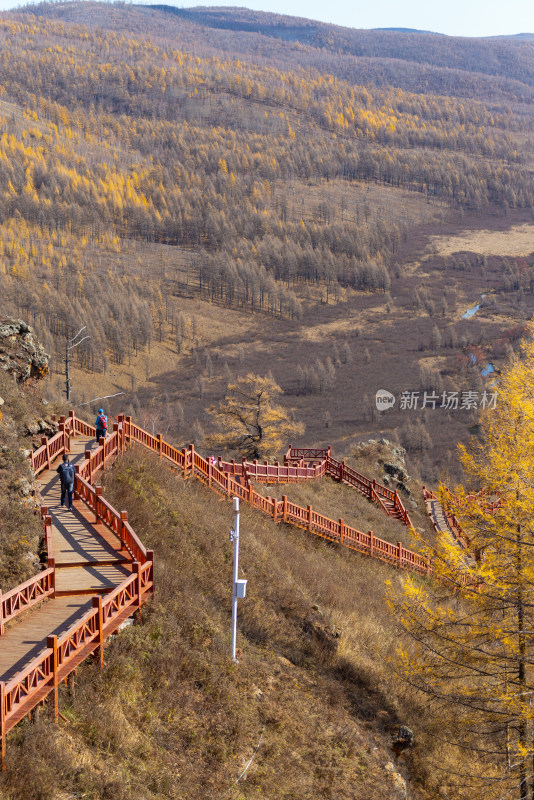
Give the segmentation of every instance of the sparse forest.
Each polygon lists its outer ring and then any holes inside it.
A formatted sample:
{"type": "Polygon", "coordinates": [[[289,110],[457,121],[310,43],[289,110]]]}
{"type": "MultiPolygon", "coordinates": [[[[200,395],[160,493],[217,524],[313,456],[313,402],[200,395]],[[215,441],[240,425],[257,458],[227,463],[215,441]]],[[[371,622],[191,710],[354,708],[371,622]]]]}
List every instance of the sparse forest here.
{"type": "Polygon", "coordinates": [[[154,37],[112,30],[127,13],[121,7],[109,12],[109,31],[53,19],[62,7],[44,6],[0,19],[0,168],[1,284],[6,312],[28,315],[59,354],[63,339],[80,318],[90,327],[91,337],[76,355],[79,365],[102,371],[108,362],[122,364],[130,352],[148,347],[157,336],[175,336],[175,316],[166,299],[174,294],[193,295],[224,306],[298,320],[306,306],[305,285],[326,287],[327,297],[338,300],[345,289],[381,293],[389,290],[392,258],[410,233],[410,221],[401,214],[378,215],[369,208],[365,187],[386,186],[433,198],[445,209],[530,208],[534,203],[530,169],[529,123],[524,109],[390,87],[356,84],[313,66],[299,67],[298,51],[284,66],[212,55],[203,28],[197,55],[191,52],[191,23],[171,25],[167,39],[158,27],[162,16],[154,15],[154,37]],[[355,187],[354,199],[346,204],[327,192],[334,183],[355,187]]]}
{"type": "Polygon", "coordinates": [[[47,376],[20,386],[1,372],[0,518],[2,590],[35,574],[41,552],[38,494],[31,494],[27,448],[56,427],[69,366],[75,410],[90,419],[97,400],[110,417],[123,410],[154,436],[232,458],[279,459],[289,444],[329,447],[348,465],[401,499],[415,527],[410,529],[343,482],[316,481],[263,488],[307,509],[306,531],[272,523],[245,508],[241,570],[252,588],[239,609],[240,667],[227,661],[231,507],[166,469],[161,456],[128,451],[103,476],[106,492],[156,554],[156,594],[140,624],[112,639],[102,674],[90,663],[81,664],[74,684],[61,685],[62,723],[54,727],[41,717],[9,735],[10,763],[0,780],[6,800],[57,800],[65,796],[152,800],[257,794],[258,798],[468,800],[534,796],[532,625],[534,566],[532,555],[533,350],[509,367],[534,313],[534,38],[474,40],[392,31],[357,31],[243,9],[186,9],[77,1],[38,4],[0,15],[0,314],[24,319],[51,355],[47,376]],[[310,536],[314,510],[338,521],[339,539],[351,527],[397,545],[396,567],[402,567],[403,546],[425,552],[434,577],[405,580],[405,573],[310,536]],[[438,537],[421,499],[423,487],[460,480],[471,474],[473,494],[451,499],[474,548],[471,554],[438,537]],[[394,750],[392,733],[409,725],[416,731],[414,749],[394,750]],[[457,443],[487,438],[479,458],[457,459],[457,443]],[[389,580],[395,619],[386,610],[384,583],[389,580]],[[383,410],[376,395],[394,400],[383,410]]]}

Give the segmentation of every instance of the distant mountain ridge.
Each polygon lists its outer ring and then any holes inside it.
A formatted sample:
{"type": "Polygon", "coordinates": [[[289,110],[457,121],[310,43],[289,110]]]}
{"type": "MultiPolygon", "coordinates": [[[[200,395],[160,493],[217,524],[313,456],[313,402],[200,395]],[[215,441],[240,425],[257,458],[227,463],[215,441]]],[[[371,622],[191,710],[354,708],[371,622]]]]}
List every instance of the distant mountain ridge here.
{"type": "Polygon", "coordinates": [[[143,5],[112,4],[82,0],[78,2],[41,3],[6,13],[12,15],[37,15],[66,24],[78,24],[169,41],[182,49],[202,55],[220,55],[226,58],[239,58],[264,66],[270,63],[275,68],[314,69],[354,84],[396,88],[420,94],[431,93],[486,101],[529,102],[534,98],[534,35],[524,33],[516,36],[481,39],[456,37],[422,31],[390,29],[357,30],[297,17],[233,7],[202,7],[180,8],[166,4],[143,5]]]}
{"type": "Polygon", "coordinates": [[[354,29],[296,17],[232,7],[204,7],[182,8],[159,4],[146,7],[168,14],[172,14],[206,28],[252,33],[304,44],[340,56],[354,56],[358,58],[377,59],[383,63],[391,59],[432,68],[460,70],[464,72],[514,80],[534,87],[534,34],[524,33],[506,37],[489,37],[485,38],[453,37],[433,32],[400,28],[354,29]]]}

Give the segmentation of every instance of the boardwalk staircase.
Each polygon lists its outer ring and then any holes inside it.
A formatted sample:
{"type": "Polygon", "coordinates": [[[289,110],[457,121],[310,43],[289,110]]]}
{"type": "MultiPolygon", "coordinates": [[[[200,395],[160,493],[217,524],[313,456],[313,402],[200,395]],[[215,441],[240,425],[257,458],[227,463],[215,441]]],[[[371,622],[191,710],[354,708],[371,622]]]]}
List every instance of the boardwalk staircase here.
{"type": "Polygon", "coordinates": [[[399,568],[425,575],[432,573],[429,559],[403,546],[402,542],[392,543],[346,525],[342,519],[331,520],[309,506],[302,507],[287,500],[266,497],[254,490],[252,482],[287,483],[305,481],[328,475],[361,491],[389,514],[410,525],[409,518],[397,494],[332,458],[330,450],[296,449],[290,447],[282,464],[226,461],[199,456],[193,445],[179,450],[163,440],[162,434],[153,436],[120,414],[108,438],[95,442],[96,429],[71,414],[59,421],[59,432],[49,439],[44,437],[40,447],[31,454],[31,463],[41,488],[46,564],[40,574],[0,596],[0,728],[3,768],[5,768],[6,735],[20,721],[51,694],[55,722],[59,717],[58,688],[88,655],[96,654],[102,666],[104,642],[135,612],[141,613],[142,606],[154,590],[154,554],[145,548],[129,524],[127,511],[118,512],[102,497],[102,489],[95,485],[101,471],[134,443],[158,454],[160,460],[186,480],[194,477],[225,498],[237,497],[281,523],[289,524],[399,568]],[[61,508],[55,462],[65,453],[69,453],[76,469],[73,513],[61,508]]]}
{"type": "Polygon", "coordinates": [[[96,652],[102,666],[104,640],[117,631],[126,619],[141,608],[154,589],[153,553],[144,547],[129,524],[127,512],[118,512],[102,497],[102,490],[94,485],[95,479],[107,464],[123,452],[126,445],[123,421],[115,424],[113,433],[92,450],[89,445],[96,435],[96,430],[71,414],[69,418],[60,420],[59,432],[50,439],[43,438],[41,447],[31,455],[32,465],[39,478],[43,503],[41,510],[47,559],[46,568],[31,579],[0,596],[0,712],[2,764],[5,769],[6,734],[22,719],[48,696],[52,694],[54,720],[59,718],[58,691],[60,682],[67,679],[87,656],[96,652]],[[70,453],[76,469],[74,511],[60,507],[59,479],[53,462],[64,453],[70,453]]]}
{"type": "Polygon", "coordinates": [[[302,463],[313,464],[324,464],[324,474],[328,475],[337,481],[342,482],[355,488],[385,511],[389,515],[399,520],[407,526],[411,528],[411,521],[409,515],[400,498],[398,491],[390,489],[347,466],[344,461],[338,461],[331,456],[331,448],[325,449],[314,449],[294,448],[290,446],[284,458],[284,463],[295,465],[302,463]]]}
{"type": "Polygon", "coordinates": [[[472,542],[463,531],[456,516],[441,503],[436,494],[423,486],[423,496],[426,509],[435,530],[439,534],[446,533],[461,547],[472,554],[473,550],[472,542]]]}

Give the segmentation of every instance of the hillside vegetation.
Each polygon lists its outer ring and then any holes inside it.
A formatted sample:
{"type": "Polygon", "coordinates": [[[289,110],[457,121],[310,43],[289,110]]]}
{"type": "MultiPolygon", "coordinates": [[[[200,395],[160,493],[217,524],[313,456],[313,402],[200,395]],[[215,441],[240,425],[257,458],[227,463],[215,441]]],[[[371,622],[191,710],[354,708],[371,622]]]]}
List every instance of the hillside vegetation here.
{"type": "Polygon", "coordinates": [[[394,655],[397,635],[384,603],[384,581],[389,578],[399,591],[403,577],[385,565],[326,544],[304,532],[278,525],[243,507],[241,525],[241,576],[248,579],[247,598],[239,603],[239,666],[229,658],[232,550],[227,533],[233,521],[232,507],[195,482],[184,483],[144,451],[132,450],[105,475],[105,495],[116,508],[128,508],[133,527],[156,553],[156,596],[143,612],[143,625],[128,628],[107,646],[104,672],[89,664],[79,669],[74,698],[63,687],[60,707],[65,719],[56,727],[42,715],[38,723],[23,722],[10,737],[7,772],[0,778],[3,794],[11,800],[41,800],[71,796],[91,798],[177,798],[234,797],[327,798],[392,799],[402,797],[402,781],[406,779],[411,798],[468,797],[455,787],[457,779],[434,774],[432,762],[439,759],[442,768],[459,765],[457,754],[427,736],[438,723],[397,678],[387,663],[394,655]],[[413,727],[417,745],[397,760],[391,749],[391,737],[399,723],[413,727]],[[254,761],[237,786],[235,782],[254,754],[254,761]]]}
{"type": "Polygon", "coordinates": [[[470,42],[416,34],[351,32],[319,25],[305,44],[282,32],[292,20],[269,17],[277,37],[249,30],[240,34],[241,12],[205,12],[187,17],[168,9],[80,2],[34,6],[0,17],[0,283],[5,311],[31,321],[53,356],[48,394],[53,397],[63,390],[62,365],[66,340],[84,325],[88,338],[72,352],[75,402],[122,391],[120,406],[137,413],[143,407],[160,426],[164,401],[166,423],[176,438],[202,440],[206,406],[221,398],[230,375],[270,369],[307,427],[307,440],[347,442],[348,437],[396,428],[421,463],[426,480],[437,478],[437,453],[450,450],[445,429],[464,439],[474,420],[468,409],[454,416],[438,413],[424,419],[424,446],[417,442],[406,414],[377,419],[372,402],[377,389],[445,391],[481,390],[480,369],[474,368],[472,348],[482,346],[477,363],[503,358],[515,342],[506,332],[522,324],[533,306],[532,258],[486,259],[474,253],[439,261],[426,248],[428,233],[456,234],[462,225],[509,228],[515,221],[532,221],[531,123],[528,99],[531,41],[470,42]],[[387,72],[405,49],[400,76],[415,69],[413,83],[373,73],[379,62],[387,72]],[[476,320],[461,321],[462,312],[481,294],[487,295],[487,311],[476,320]],[[428,69],[450,72],[448,85],[428,69]],[[516,93],[508,82],[523,81],[516,93]]]}

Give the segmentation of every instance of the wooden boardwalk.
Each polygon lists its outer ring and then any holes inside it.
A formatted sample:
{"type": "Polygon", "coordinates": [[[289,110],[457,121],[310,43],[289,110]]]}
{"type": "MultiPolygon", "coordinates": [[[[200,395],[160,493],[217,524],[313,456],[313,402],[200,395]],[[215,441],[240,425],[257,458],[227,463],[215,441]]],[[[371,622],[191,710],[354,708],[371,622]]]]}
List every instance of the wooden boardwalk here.
{"type": "MultiPolygon", "coordinates": [[[[47,506],[52,518],[52,550],[56,568],[56,592],[54,598],[45,599],[39,607],[30,610],[16,618],[4,631],[0,653],[0,681],[8,681],[47,648],[47,638],[50,634],[59,636],[69,630],[92,607],[92,596],[112,590],[132,573],[131,558],[127,551],[121,548],[121,543],[95,516],[81,500],[75,500],[73,513],[60,506],[60,481],[55,469],[62,460],[58,459],[51,469],[41,473],[38,480],[43,505],[47,506]]],[[[84,458],[85,451],[96,441],[82,437],[71,440],[71,460],[75,463],[84,458]]]]}
{"type": "Polygon", "coordinates": [[[154,552],[146,548],[129,523],[127,512],[114,509],[94,484],[94,477],[134,442],[158,454],[160,459],[186,479],[193,476],[226,497],[237,497],[272,517],[275,522],[288,523],[400,568],[430,576],[432,569],[427,558],[402,546],[345,525],[343,519],[332,520],[308,507],[268,497],[254,491],[251,480],[273,483],[289,483],[317,478],[327,474],[362,491],[389,514],[410,525],[409,517],[397,493],[332,459],[329,450],[289,450],[283,465],[225,462],[202,458],[191,446],[180,450],[165,442],[162,435],[153,436],[132,422],[131,418],[120,414],[109,436],[97,446],[94,438],[96,430],[71,412],[59,420],[59,431],[30,454],[32,468],[39,477],[48,564],[42,571],[18,587],[0,595],[0,724],[2,764],[5,768],[7,733],[48,695],[52,695],[55,721],[59,719],[58,686],[89,655],[98,651],[102,666],[104,642],[126,618],[138,611],[154,591],[154,552]],[[56,470],[62,453],[68,452],[76,467],[74,510],[70,511],[60,506],[60,483],[56,470]]]}

